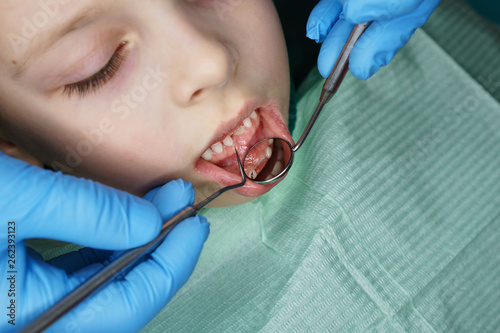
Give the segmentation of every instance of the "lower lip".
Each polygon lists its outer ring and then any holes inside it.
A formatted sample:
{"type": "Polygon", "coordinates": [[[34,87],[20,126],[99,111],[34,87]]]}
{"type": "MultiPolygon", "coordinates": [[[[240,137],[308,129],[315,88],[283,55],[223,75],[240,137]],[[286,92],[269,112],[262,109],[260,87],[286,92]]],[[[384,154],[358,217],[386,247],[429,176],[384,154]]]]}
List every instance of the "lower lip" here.
{"type": "MultiPolygon", "coordinates": [[[[261,107],[260,108],[259,114],[262,119],[262,130],[257,132],[264,138],[268,138],[275,137],[282,138],[290,142],[293,142],[283,118],[277,107],[272,104],[261,107]]],[[[242,179],[240,175],[231,173],[215,165],[200,158],[195,165],[195,169],[202,174],[218,183],[224,187],[240,183],[242,179]]],[[[248,179],[243,187],[233,190],[238,194],[249,197],[256,197],[266,193],[279,183],[279,181],[271,184],[265,185],[258,184],[248,179]]]]}

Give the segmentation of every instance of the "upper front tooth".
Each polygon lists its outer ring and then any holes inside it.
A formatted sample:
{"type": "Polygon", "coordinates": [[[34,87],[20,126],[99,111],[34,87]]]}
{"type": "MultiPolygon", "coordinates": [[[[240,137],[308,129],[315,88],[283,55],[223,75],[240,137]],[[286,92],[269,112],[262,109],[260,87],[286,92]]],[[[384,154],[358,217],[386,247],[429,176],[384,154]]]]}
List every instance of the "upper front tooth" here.
{"type": "Polygon", "coordinates": [[[212,150],[216,153],[222,153],[223,151],[223,146],[221,142],[216,142],[218,143],[213,144],[211,147],[212,150]]]}
{"type": "Polygon", "coordinates": [[[202,158],[205,159],[206,161],[210,161],[212,159],[213,153],[212,149],[209,148],[203,153],[202,158]]]}
{"type": "Polygon", "coordinates": [[[227,146],[232,146],[233,144],[233,140],[229,134],[223,141],[223,144],[227,146]]]}
{"type": "Polygon", "coordinates": [[[252,123],[250,118],[246,118],[245,120],[244,118],[243,125],[248,128],[252,127],[252,123]]]}
{"type": "Polygon", "coordinates": [[[255,110],[251,113],[250,118],[255,119],[257,119],[258,115],[257,117],[257,114],[255,110]]]}
{"type": "Polygon", "coordinates": [[[272,175],[275,176],[279,174],[283,169],[283,165],[279,160],[274,166],[272,171],[271,172],[272,175]]]}

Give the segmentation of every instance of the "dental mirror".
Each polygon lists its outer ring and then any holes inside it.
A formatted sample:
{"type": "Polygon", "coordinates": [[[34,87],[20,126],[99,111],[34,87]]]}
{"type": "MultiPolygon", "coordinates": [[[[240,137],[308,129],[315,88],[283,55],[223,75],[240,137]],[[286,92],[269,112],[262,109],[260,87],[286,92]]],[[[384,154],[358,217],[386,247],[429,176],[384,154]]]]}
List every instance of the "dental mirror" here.
{"type": "Polygon", "coordinates": [[[251,147],[247,153],[244,160],[244,170],[248,179],[260,184],[269,184],[283,177],[291,166],[293,161],[293,146],[287,141],[279,138],[263,139],[251,147]]]}
{"type": "Polygon", "coordinates": [[[266,185],[277,181],[284,177],[292,166],[294,154],[302,145],[307,137],[325,104],[329,102],[338,89],[348,70],[349,56],[355,44],[371,23],[371,22],[355,25],[338,59],[329,76],[323,86],[319,102],[314,112],[301,137],[294,146],[289,142],[280,138],[270,138],[259,141],[250,148],[245,156],[243,163],[245,173],[247,178],[258,184],[266,185]]]}

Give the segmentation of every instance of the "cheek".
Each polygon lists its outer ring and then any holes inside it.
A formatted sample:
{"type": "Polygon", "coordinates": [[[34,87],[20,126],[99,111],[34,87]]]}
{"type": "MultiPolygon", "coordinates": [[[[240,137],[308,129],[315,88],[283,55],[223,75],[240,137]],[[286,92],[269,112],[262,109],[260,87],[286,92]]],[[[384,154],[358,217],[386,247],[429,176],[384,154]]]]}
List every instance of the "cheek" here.
{"type": "Polygon", "coordinates": [[[136,194],[140,194],[169,180],[180,178],[189,180],[194,164],[194,156],[198,159],[199,153],[193,153],[198,133],[191,115],[181,110],[164,98],[166,85],[148,94],[146,99],[134,98],[134,89],[130,90],[127,99],[122,99],[109,103],[110,107],[104,108],[100,105],[99,112],[85,114],[77,121],[72,121],[72,135],[67,144],[77,156],[68,160],[68,154],[59,157],[61,161],[72,169],[74,174],[97,180],[107,184],[136,194]]]}
{"type": "Polygon", "coordinates": [[[245,56],[252,63],[248,72],[248,77],[253,78],[257,81],[266,82],[270,85],[284,86],[286,91],[288,91],[289,81],[289,71],[287,50],[280,21],[272,2],[265,0],[256,0],[246,2],[246,8],[234,15],[234,20],[235,30],[239,32],[235,37],[242,54],[242,61],[246,61],[245,56]],[[254,18],[249,21],[248,17],[254,18]]]}
{"type": "Polygon", "coordinates": [[[175,153],[171,138],[172,132],[168,130],[168,124],[164,120],[170,117],[166,110],[159,115],[155,110],[155,98],[150,98],[139,103],[139,99],[130,98],[128,102],[118,99],[116,103],[102,103],[97,109],[98,102],[94,106],[84,107],[82,102],[81,110],[68,110],[68,106],[55,103],[43,108],[25,105],[23,109],[31,112],[16,111],[17,117],[9,125],[18,143],[53,169],[99,181],[108,185],[136,193],[146,190],[167,179],[175,179],[177,170],[181,168],[182,161],[175,161],[169,157],[175,153]]]}
{"type": "Polygon", "coordinates": [[[173,163],[167,164],[164,158],[174,152],[172,146],[168,142],[167,131],[161,131],[161,126],[151,117],[136,113],[125,119],[111,115],[96,120],[92,123],[87,123],[85,128],[79,128],[78,138],[74,137],[67,146],[72,148],[76,159],[68,159],[68,155],[64,156],[64,162],[73,168],[76,174],[98,180],[112,186],[134,192],[148,188],[162,179],[174,176],[178,166],[173,163]]]}

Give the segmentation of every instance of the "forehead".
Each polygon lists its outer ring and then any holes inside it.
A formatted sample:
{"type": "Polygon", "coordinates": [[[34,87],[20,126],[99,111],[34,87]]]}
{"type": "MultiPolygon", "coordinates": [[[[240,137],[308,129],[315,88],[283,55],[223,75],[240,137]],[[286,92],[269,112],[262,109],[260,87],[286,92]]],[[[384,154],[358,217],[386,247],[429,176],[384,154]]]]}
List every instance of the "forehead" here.
{"type": "Polygon", "coordinates": [[[98,1],[88,0],[82,0],[78,1],[72,0],[22,0],[18,1],[14,0],[2,0],[0,3],[0,15],[3,19],[0,23],[2,26],[9,25],[22,25],[26,20],[35,25],[37,29],[43,29],[47,26],[64,19],[64,16],[76,12],[82,8],[98,1]]]}
{"type": "Polygon", "coordinates": [[[88,0],[75,1],[69,0],[47,0],[43,1],[33,0],[2,0],[0,3],[0,29],[3,33],[0,36],[0,45],[4,45],[7,47],[2,47],[0,54],[0,63],[5,66],[6,63],[10,65],[28,56],[27,51],[41,43],[51,34],[55,33],[57,29],[70,19],[87,8],[91,8],[93,4],[97,5],[98,1],[88,0]]]}

